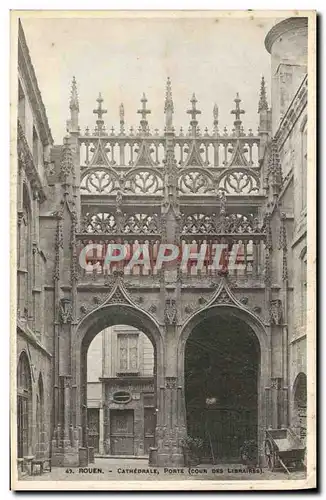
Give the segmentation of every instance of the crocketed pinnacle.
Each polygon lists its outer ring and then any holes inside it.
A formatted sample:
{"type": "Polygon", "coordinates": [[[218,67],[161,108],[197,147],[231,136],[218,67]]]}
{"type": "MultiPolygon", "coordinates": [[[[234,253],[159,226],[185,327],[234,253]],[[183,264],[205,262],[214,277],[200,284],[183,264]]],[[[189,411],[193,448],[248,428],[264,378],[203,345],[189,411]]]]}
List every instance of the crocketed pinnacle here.
{"type": "Polygon", "coordinates": [[[213,114],[214,122],[218,122],[218,120],[219,110],[217,105],[215,102],[213,110],[213,114]]]}
{"type": "Polygon", "coordinates": [[[70,149],[69,141],[67,137],[65,137],[62,149],[61,157],[60,162],[60,172],[59,177],[61,182],[66,183],[68,182],[68,178],[69,178],[71,173],[74,177],[74,167],[71,148],[70,149]]]}
{"type": "Polygon", "coordinates": [[[167,78],[166,91],[166,95],[165,100],[164,111],[166,114],[169,110],[172,114],[174,112],[174,108],[172,96],[172,90],[171,81],[169,77],[167,78]]]}
{"type": "Polygon", "coordinates": [[[267,101],[266,92],[265,81],[264,76],[262,76],[261,83],[260,93],[260,97],[258,107],[258,113],[259,113],[264,110],[265,111],[269,110],[268,109],[268,105],[267,101]]]}
{"type": "Polygon", "coordinates": [[[274,184],[281,186],[282,184],[282,170],[281,163],[279,155],[277,142],[275,138],[273,138],[272,141],[271,146],[271,150],[268,165],[268,177],[272,176],[274,184]]]}
{"type": "Polygon", "coordinates": [[[120,122],[124,122],[124,107],[123,103],[121,103],[119,108],[119,112],[120,122]]]}
{"type": "Polygon", "coordinates": [[[79,104],[78,99],[77,86],[75,77],[73,77],[71,90],[70,105],[70,109],[73,110],[79,111],[79,104]]]}

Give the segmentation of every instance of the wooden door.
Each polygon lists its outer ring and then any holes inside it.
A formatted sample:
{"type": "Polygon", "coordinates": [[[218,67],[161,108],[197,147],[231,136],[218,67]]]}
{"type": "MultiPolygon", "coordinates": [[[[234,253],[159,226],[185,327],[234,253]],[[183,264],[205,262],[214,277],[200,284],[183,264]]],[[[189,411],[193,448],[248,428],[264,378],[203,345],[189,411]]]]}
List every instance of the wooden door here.
{"type": "Polygon", "coordinates": [[[99,409],[97,408],[88,408],[87,412],[88,424],[88,446],[94,448],[94,452],[97,453],[99,452],[99,409]]]}
{"type": "Polygon", "coordinates": [[[21,458],[28,455],[28,438],[29,440],[28,431],[29,424],[28,419],[28,399],[22,396],[18,396],[17,401],[17,453],[19,458],[21,458]]]}
{"type": "Polygon", "coordinates": [[[134,455],[134,410],[110,410],[110,425],[111,455],[134,455]]]}
{"type": "Polygon", "coordinates": [[[144,450],[145,454],[149,454],[149,448],[153,446],[154,446],[155,435],[156,419],[155,407],[144,407],[144,450]]]}

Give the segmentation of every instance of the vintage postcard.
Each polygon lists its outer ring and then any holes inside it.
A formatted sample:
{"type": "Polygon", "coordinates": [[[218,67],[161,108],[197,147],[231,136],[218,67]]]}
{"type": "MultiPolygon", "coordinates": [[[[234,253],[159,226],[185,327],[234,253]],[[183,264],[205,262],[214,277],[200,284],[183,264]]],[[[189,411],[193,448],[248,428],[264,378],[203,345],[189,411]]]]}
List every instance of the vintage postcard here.
{"type": "Polygon", "coordinates": [[[316,12],[306,11],[11,11],[12,254],[11,431],[12,488],[16,490],[146,490],[262,490],[314,488],[316,484],[315,359],[315,170],[316,12]]]}

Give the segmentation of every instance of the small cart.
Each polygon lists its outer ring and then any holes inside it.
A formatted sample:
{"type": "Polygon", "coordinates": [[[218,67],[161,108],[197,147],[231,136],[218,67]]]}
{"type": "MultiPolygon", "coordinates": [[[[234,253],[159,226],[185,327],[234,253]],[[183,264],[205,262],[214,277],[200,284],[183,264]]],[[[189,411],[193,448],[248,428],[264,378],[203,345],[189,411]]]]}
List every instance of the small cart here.
{"type": "Polygon", "coordinates": [[[294,470],[300,466],[305,467],[304,461],[305,447],[300,440],[292,430],[288,428],[284,428],[282,429],[270,429],[266,431],[265,448],[265,454],[269,470],[274,471],[281,467],[290,475],[290,467],[294,470]]]}

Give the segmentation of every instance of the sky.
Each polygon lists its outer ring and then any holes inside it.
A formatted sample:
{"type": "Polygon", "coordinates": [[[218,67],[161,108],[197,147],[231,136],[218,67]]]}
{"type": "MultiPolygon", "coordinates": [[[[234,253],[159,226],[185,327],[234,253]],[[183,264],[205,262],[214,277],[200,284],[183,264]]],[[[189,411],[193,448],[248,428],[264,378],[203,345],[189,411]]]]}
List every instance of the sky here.
{"type": "Polygon", "coordinates": [[[197,107],[203,113],[198,117],[200,127],[212,129],[214,102],[219,106],[219,128],[232,128],[234,117],[229,113],[234,107],[234,98],[238,91],[242,100],[241,107],[247,112],[242,117],[245,130],[251,128],[256,132],[258,124],[257,110],[261,77],[265,76],[268,99],[270,104],[270,54],[265,50],[264,39],[271,27],[282,19],[269,18],[235,19],[210,17],[182,18],[99,18],[47,18],[28,17],[21,20],[55,143],[59,144],[66,133],[66,121],[69,117],[69,101],[72,76],[76,77],[79,97],[80,114],[79,121],[82,132],[87,125],[93,128],[96,120],[93,110],[97,105],[96,100],[100,91],[104,100],[103,107],[108,110],[104,118],[107,128],[119,128],[119,104],[124,103],[126,127],[139,127],[140,115],[136,112],[141,106],[140,100],[144,91],[148,100],[147,107],[152,111],[148,118],[151,130],[164,128],[164,103],[166,78],[171,77],[174,106],[174,125],[178,131],[181,125],[186,131],[191,117],[186,112],[191,106],[189,101],[194,91],[198,100],[197,107]]]}

